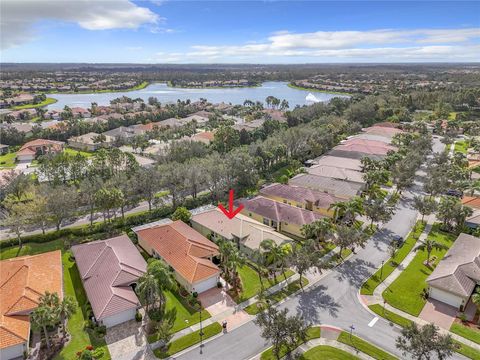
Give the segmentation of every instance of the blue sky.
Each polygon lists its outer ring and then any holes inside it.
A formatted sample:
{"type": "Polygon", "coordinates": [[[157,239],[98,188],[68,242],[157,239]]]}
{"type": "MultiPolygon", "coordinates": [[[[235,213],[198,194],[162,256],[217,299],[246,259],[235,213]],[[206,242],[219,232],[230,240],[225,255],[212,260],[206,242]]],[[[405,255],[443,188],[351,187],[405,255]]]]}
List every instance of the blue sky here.
{"type": "Polygon", "coordinates": [[[61,62],[204,63],[285,63],[379,62],[478,61],[480,57],[480,2],[443,1],[431,2],[407,1],[316,1],[257,1],[183,1],[73,0],[62,2],[47,0],[1,0],[2,62],[61,62]]]}

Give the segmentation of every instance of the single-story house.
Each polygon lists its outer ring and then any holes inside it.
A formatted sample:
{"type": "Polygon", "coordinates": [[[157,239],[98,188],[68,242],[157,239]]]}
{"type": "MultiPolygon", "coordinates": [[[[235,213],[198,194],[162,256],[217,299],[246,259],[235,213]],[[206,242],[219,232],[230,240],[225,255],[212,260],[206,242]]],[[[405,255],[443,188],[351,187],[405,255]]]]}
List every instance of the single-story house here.
{"type": "Polygon", "coordinates": [[[314,190],[327,193],[343,199],[349,199],[360,194],[364,188],[364,184],[360,183],[337,179],[308,174],[299,174],[288,181],[290,185],[305,187],[314,190]]]}
{"type": "Polygon", "coordinates": [[[212,261],[213,257],[219,255],[219,251],[218,246],[201,234],[180,220],[174,221],[165,219],[160,221],[133,228],[138,237],[139,245],[148,253],[152,256],[161,259],[173,268],[176,280],[188,291],[192,293],[201,293],[215,287],[220,279],[220,269],[212,261]]]}
{"type": "Polygon", "coordinates": [[[307,171],[308,173],[313,175],[332,178],[342,180],[350,181],[364,184],[365,182],[363,178],[363,173],[358,171],[329,165],[315,165],[308,168],[307,171]]]}
{"type": "Polygon", "coordinates": [[[70,147],[80,150],[91,151],[95,151],[102,147],[107,147],[114,143],[114,138],[107,135],[102,135],[95,133],[91,132],[77,137],[73,137],[67,140],[70,147]],[[104,136],[104,140],[100,142],[97,142],[96,139],[100,139],[99,136],[104,136]]]}
{"type": "Polygon", "coordinates": [[[118,139],[128,139],[133,137],[136,135],[133,129],[129,127],[121,126],[119,127],[102,133],[103,135],[118,139]]]}
{"type": "Polygon", "coordinates": [[[304,225],[309,224],[324,217],[317,213],[270,199],[260,196],[258,196],[252,199],[241,201],[244,207],[242,213],[266,225],[268,225],[280,232],[285,232],[300,237],[304,237],[301,230],[304,225]]]}
{"type": "Polygon", "coordinates": [[[357,139],[368,140],[373,141],[382,142],[386,144],[390,144],[392,139],[391,137],[382,135],[378,135],[366,133],[361,133],[359,134],[358,134],[348,138],[349,139],[357,139]]]}
{"type": "Polygon", "coordinates": [[[109,239],[91,242],[73,246],[72,249],[82,282],[97,322],[107,327],[111,327],[125,322],[134,319],[136,312],[141,306],[134,289],[138,280],[146,271],[147,264],[141,254],[126,234],[109,239]]]}
{"type": "Polygon", "coordinates": [[[369,134],[374,135],[378,135],[387,137],[392,138],[396,135],[396,134],[404,132],[403,131],[399,129],[386,127],[378,126],[374,126],[367,128],[363,129],[363,132],[369,134]]]}
{"type": "Polygon", "coordinates": [[[254,250],[258,249],[262,240],[271,239],[278,245],[285,243],[292,242],[291,238],[272,229],[271,227],[240,213],[230,220],[223,212],[216,207],[212,206],[206,206],[191,211],[192,215],[191,221],[192,227],[203,235],[214,240],[222,239],[232,241],[236,243],[239,249],[249,254],[254,250]]]}
{"type": "Polygon", "coordinates": [[[193,135],[189,138],[191,141],[195,141],[205,143],[203,144],[209,145],[214,139],[214,135],[215,133],[210,131],[206,131],[204,132],[200,132],[193,135]]]}
{"type": "Polygon", "coordinates": [[[429,286],[429,296],[432,298],[452,306],[458,308],[462,311],[466,306],[476,286],[480,281],[480,238],[463,233],[459,236],[432,273],[426,280],[429,286]]]}
{"type": "Polygon", "coordinates": [[[153,167],[156,163],[156,161],[150,158],[143,156],[138,155],[136,154],[132,154],[133,156],[140,166],[145,168],[149,168],[153,167]]]}
{"type": "Polygon", "coordinates": [[[91,113],[87,109],[80,107],[72,107],[71,110],[73,117],[77,118],[79,117],[83,118],[87,118],[91,117],[91,113]]]}
{"type": "Polygon", "coordinates": [[[330,206],[334,203],[344,201],[345,199],[324,192],[318,191],[303,187],[284,184],[274,183],[260,189],[259,194],[264,197],[272,199],[282,203],[312,211],[325,216],[333,216],[333,211],[329,210],[330,206]]]}
{"type": "Polygon", "coordinates": [[[18,257],[0,261],[0,359],[5,360],[23,358],[23,354],[27,351],[30,337],[30,313],[39,305],[39,297],[46,292],[55,293],[63,300],[63,279],[61,250],[34,255],[18,257]]]}
{"type": "Polygon", "coordinates": [[[234,129],[240,131],[244,129],[248,132],[254,131],[255,130],[261,127],[265,121],[265,119],[256,119],[248,122],[246,121],[242,123],[238,123],[232,126],[234,129]]]}
{"type": "Polygon", "coordinates": [[[19,150],[16,154],[16,159],[19,161],[30,161],[35,160],[36,156],[43,155],[50,153],[58,153],[62,152],[64,147],[64,143],[59,141],[55,141],[46,139],[37,139],[26,143],[19,150]]]}
{"type": "Polygon", "coordinates": [[[357,171],[362,171],[362,167],[361,160],[357,159],[325,155],[314,159],[314,163],[318,165],[333,166],[340,167],[346,169],[357,171]]]}

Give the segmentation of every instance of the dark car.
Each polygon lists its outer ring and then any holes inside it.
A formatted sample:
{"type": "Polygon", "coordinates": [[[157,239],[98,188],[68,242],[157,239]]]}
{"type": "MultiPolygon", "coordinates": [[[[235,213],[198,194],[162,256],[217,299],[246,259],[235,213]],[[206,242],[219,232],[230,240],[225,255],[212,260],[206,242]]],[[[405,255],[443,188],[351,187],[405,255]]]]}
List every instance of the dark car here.
{"type": "Polygon", "coordinates": [[[459,190],[452,189],[448,189],[445,194],[449,196],[453,196],[455,197],[462,198],[463,196],[463,192],[459,190]]]}
{"type": "Polygon", "coordinates": [[[404,241],[404,238],[398,235],[394,235],[392,241],[398,246],[396,247],[401,247],[404,241]]]}

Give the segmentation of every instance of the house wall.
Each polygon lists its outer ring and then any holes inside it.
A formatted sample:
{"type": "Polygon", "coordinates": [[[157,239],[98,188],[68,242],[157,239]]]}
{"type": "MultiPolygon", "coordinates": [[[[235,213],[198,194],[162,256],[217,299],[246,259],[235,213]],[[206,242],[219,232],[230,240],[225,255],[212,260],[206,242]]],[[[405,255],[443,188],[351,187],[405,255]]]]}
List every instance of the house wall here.
{"type": "Polygon", "coordinates": [[[68,143],[70,147],[80,150],[89,151],[95,151],[97,148],[99,144],[87,144],[71,140],[68,140],[68,143]]]}
{"type": "Polygon", "coordinates": [[[18,357],[23,358],[23,352],[27,350],[27,346],[26,343],[21,343],[23,344],[19,344],[12,346],[7,347],[0,349],[0,359],[4,360],[8,360],[18,358],[18,357]]]}
{"type": "Polygon", "coordinates": [[[437,300],[455,307],[456,308],[460,308],[460,306],[465,305],[468,299],[468,297],[462,297],[458,295],[433,287],[430,287],[429,292],[430,297],[437,300]]]}
{"type": "Polygon", "coordinates": [[[136,309],[137,308],[133,308],[126,310],[117,314],[107,317],[101,320],[100,322],[108,328],[128,321],[131,320],[135,319],[136,309]]]}
{"type": "Polygon", "coordinates": [[[17,155],[17,161],[21,162],[24,161],[31,161],[35,159],[35,155],[33,154],[26,154],[24,155],[17,155]]]}
{"type": "Polygon", "coordinates": [[[281,231],[289,233],[297,236],[302,238],[304,237],[301,230],[301,226],[291,223],[281,222],[280,229],[281,231]]]}
{"type": "MultiPolygon", "coordinates": [[[[267,195],[262,193],[261,195],[263,196],[279,202],[305,209],[310,210],[308,209],[307,208],[307,203],[305,202],[300,202],[284,198],[279,196],[267,195]]],[[[324,208],[315,206],[313,206],[311,210],[322,215],[332,217],[333,215],[333,211],[329,211],[328,208],[324,208]]]]}

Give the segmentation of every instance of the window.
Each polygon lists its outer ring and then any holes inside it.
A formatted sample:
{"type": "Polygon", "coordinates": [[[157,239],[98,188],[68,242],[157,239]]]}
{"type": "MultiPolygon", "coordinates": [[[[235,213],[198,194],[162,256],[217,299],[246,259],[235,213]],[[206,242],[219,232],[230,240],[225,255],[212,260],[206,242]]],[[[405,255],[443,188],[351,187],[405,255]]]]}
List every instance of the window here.
{"type": "Polygon", "coordinates": [[[267,218],[263,218],[263,224],[270,226],[270,220],[267,218]]]}

